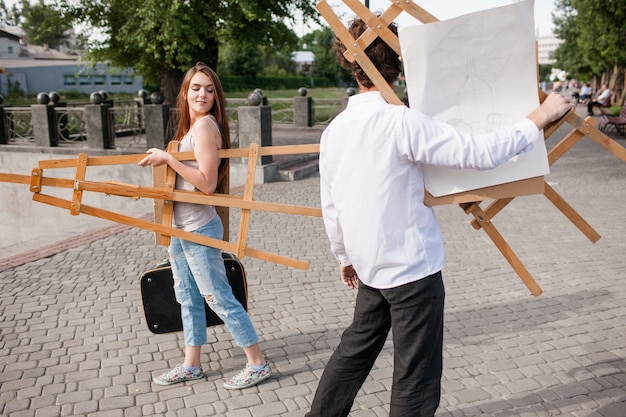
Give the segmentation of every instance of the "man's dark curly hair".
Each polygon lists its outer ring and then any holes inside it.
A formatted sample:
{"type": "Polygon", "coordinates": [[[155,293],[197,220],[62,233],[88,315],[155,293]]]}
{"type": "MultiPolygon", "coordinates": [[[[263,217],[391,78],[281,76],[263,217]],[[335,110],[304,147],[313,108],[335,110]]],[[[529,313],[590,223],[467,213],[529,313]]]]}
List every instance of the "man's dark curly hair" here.
{"type": "MultiPolygon", "coordinates": [[[[401,62],[397,53],[386,43],[381,38],[377,38],[365,50],[366,54],[387,82],[391,84],[396,80],[401,72],[402,68],[401,62]]],[[[334,47],[338,63],[344,68],[350,71],[359,84],[366,88],[372,88],[374,85],[365,72],[356,61],[350,62],[343,56],[347,48],[339,38],[335,36],[334,47]]],[[[355,18],[348,26],[348,30],[355,40],[368,28],[367,24],[359,18],[355,18]]],[[[394,23],[390,23],[389,28],[393,33],[397,35],[397,27],[394,23]]]]}

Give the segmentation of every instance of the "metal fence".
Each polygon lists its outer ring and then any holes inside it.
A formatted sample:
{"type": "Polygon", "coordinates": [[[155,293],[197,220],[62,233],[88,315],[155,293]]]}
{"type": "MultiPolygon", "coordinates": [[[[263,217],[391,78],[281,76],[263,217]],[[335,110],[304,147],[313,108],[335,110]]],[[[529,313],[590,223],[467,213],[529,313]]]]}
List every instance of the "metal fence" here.
{"type": "Polygon", "coordinates": [[[56,131],[60,142],[73,142],[86,140],[86,124],[84,107],[56,107],[55,110],[56,131]]]}
{"type": "MultiPolygon", "coordinates": [[[[116,102],[108,110],[108,121],[114,145],[120,144],[124,147],[141,147],[146,145],[144,108],[142,104],[135,100],[116,102]]],[[[53,119],[59,144],[85,141],[87,136],[87,124],[84,105],[74,105],[70,106],[55,106],[53,119]]],[[[8,144],[34,144],[34,133],[31,107],[4,107],[4,113],[8,129],[8,144]]],[[[338,99],[313,99],[313,124],[328,124],[342,109],[342,101],[338,99]]],[[[294,124],[294,100],[289,98],[273,98],[266,102],[272,109],[272,124],[294,124]]],[[[238,107],[248,105],[248,99],[227,99],[227,112],[231,127],[231,141],[236,144],[238,140],[238,107]]],[[[170,122],[167,127],[166,132],[167,138],[173,138],[176,129],[177,109],[173,108],[170,113],[170,122]]]]}
{"type": "Polygon", "coordinates": [[[32,122],[32,113],[30,107],[5,107],[4,112],[8,129],[9,143],[29,143],[34,141],[34,138],[32,122]]]}
{"type": "Polygon", "coordinates": [[[121,102],[115,102],[115,105],[108,112],[110,126],[113,133],[113,139],[114,143],[118,141],[122,138],[127,139],[125,143],[126,147],[137,146],[141,146],[145,147],[146,143],[145,134],[145,121],[143,107],[138,101],[123,101],[121,102]]]}

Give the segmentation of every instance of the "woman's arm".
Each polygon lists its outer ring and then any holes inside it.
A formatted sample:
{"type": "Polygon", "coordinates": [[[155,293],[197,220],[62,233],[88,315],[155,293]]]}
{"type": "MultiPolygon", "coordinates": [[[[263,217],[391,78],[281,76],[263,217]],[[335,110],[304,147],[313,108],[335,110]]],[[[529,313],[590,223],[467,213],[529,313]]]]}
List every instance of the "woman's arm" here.
{"type": "Polygon", "coordinates": [[[148,155],[137,164],[141,166],[151,166],[156,167],[164,164],[168,165],[187,181],[206,194],[212,194],[215,190],[217,183],[219,159],[217,155],[218,148],[221,141],[220,135],[214,124],[206,118],[202,118],[197,121],[194,126],[194,154],[198,164],[198,168],[196,169],[184,164],[176,159],[170,154],[162,150],[154,148],[147,150],[148,155]]]}

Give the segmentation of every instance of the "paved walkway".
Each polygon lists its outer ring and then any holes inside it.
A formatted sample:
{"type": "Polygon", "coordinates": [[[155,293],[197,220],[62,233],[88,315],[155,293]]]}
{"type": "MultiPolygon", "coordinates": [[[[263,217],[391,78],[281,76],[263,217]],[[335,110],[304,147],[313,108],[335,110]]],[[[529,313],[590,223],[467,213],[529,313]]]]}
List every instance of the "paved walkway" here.
{"type": "MultiPolygon", "coordinates": [[[[208,329],[210,343],[203,347],[202,360],[208,378],[165,388],[151,383],[152,377],[183,360],[181,334],[155,335],[147,331],[140,301],[139,275],[165,256],[165,248],[155,246],[152,234],[115,225],[96,236],[80,236],[58,250],[12,257],[21,260],[0,273],[0,415],[10,417],[40,417],[65,416],[112,417],[154,416],[167,417],[223,416],[234,417],[303,416],[308,408],[324,365],[351,318],[355,293],[341,286],[319,218],[252,212],[248,246],[310,261],[310,270],[300,271],[249,258],[243,260],[248,275],[250,313],[262,339],[262,345],[275,373],[266,383],[243,391],[227,391],[221,386],[224,379],[239,370],[246,359],[223,326],[208,329]]],[[[447,295],[446,304],[443,389],[442,402],[437,417],[526,416],[624,417],[626,410],[626,165],[586,137],[554,165],[547,180],[603,237],[594,245],[542,196],[519,197],[493,220],[497,227],[545,292],[533,298],[487,236],[469,226],[470,219],[456,206],[436,207],[446,245],[447,265],[444,271],[447,295]]],[[[388,342],[356,399],[351,417],[387,416],[392,373],[392,345],[388,342]]],[[[319,206],[317,176],[296,182],[263,184],[254,191],[258,200],[319,206]]],[[[231,236],[236,236],[239,212],[232,210],[231,236]]],[[[550,146],[565,133],[563,128],[548,141],[550,146]]]]}

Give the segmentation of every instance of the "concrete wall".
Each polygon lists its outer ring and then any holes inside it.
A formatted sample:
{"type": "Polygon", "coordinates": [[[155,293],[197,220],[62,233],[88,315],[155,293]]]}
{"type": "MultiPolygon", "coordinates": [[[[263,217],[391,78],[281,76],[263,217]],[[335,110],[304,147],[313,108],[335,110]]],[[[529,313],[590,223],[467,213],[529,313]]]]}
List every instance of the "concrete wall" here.
{"type": "MultiPolygon", "coordinates": [[[[32,195],[27,184],[19,184],[0,182],[0,258],[4,258],[91,231],[110,226],[116,223],[82,214],[73,217],[67,210],[32,201],[32,195]]],[[[84,192],[82,203],[88,205],[135,217],[139,217],[152,214],[153,199],[134,199],[110,196],[99,193],[84,192]]],[[[152,172],[150,168],[142,168],[135,165],[118,165],[103,167],[87,167],[86,181],[111,181],[148,186],[152,185],[152,172]]],[[[76,158],[76,155],[60,155],[13,152],[0,152],[0,172],[30,176],[32,169],[38,166],[38,160],[76,158]]],[[[76,169],[46,169],[43,176],[74,179],[76,169]]],[[[68,200],[72,199],[72,190],[45,186],[41,192],[68,200]]]]}

